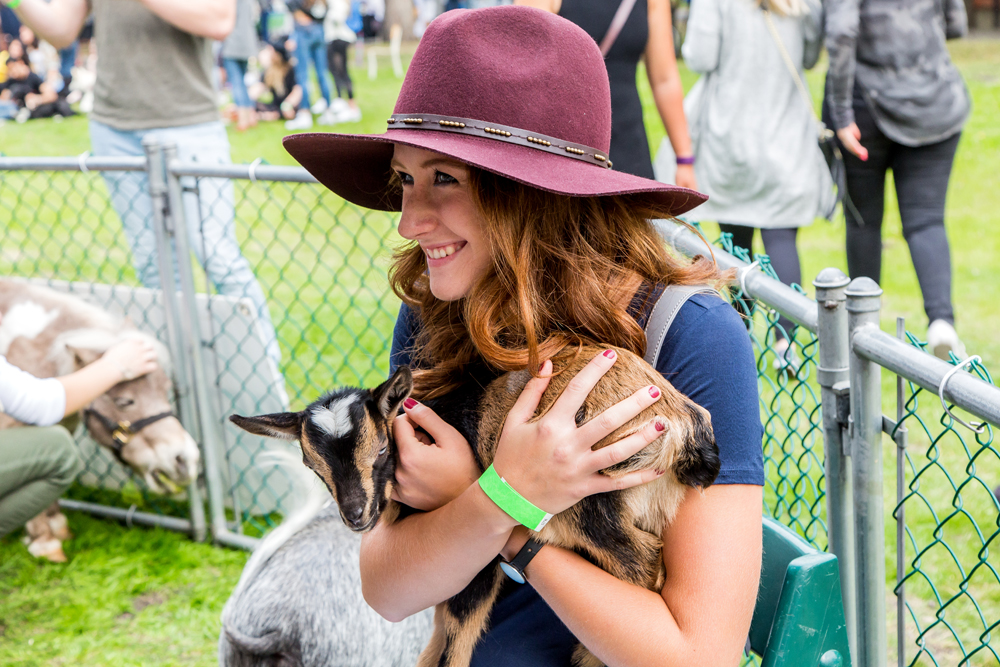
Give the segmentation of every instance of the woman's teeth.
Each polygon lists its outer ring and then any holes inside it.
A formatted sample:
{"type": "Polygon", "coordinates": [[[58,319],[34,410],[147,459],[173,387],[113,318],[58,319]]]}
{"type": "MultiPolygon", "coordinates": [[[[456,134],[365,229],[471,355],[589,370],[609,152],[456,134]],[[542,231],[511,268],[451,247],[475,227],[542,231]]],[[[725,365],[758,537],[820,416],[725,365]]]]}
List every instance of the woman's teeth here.
{"type": "Polygon", "coordinates": [[[456,247],[453,243],[447,246],[430,249],[426,249],[425,251],[428,257],[434,259],[440,259],[452,255],[456,251],[456,247]]]}

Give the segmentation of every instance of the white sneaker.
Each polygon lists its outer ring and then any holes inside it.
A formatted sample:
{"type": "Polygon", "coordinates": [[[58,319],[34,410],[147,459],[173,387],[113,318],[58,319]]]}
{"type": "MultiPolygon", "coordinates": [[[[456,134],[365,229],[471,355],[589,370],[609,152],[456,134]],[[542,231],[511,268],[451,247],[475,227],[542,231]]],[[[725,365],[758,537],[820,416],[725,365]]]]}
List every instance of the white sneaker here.
{"type": "Polygon", "coordinates": [[[286,121],[284,125],[286,130],[305,130],[313,127],[313,121],[312,114],[307,110],[303,109],[298,111],[296,116],[294,119],[286,121]]]}
{"type": "Polygon", "coordinates": [[[328,107],[328,104],[324,97],[320,97],[317,101],[313,103],[310,109],[313,114],[319,115],[326,111],[328,107]]]}
{"type": "Polygon", "coordinates": [[[322,113],[317,120],[318,125],[334,125],[337,121],[337,113],[333,107],[331,106],[322,113]]]}
{"type": "Polygon", "coordinates": [[[18,111],[15,117],[16,123],[24,123],[29,119],[31,114],[31,110],[26,107],[21,107],[18,111]]]}
{"type": "Polygon", "coordinates": [[[331,103],[329,108],[333,110],[334,112],[339,113],[348,108],[348,102],[342,98],[338,97],[333,99],[331,103]]]}
{"type": "Polygon", "coordinates": [[[349,106],[341,112],[336,115],[336,122],[341,123],[348,123],[359,122],[362,118],[360,108],[349,106]]]}
{"type": "Polygon", "coordinates": [[[946,361],[950,360],[949,352],[953,352],[961,360],[967,359],[967,355],[965,347],[960,340],[953,325],[945,320],[939,319],[931,323],[927,332],[927,339],[928,349],[937,357],[946,361]]]}
{"type": "Polygon", "coordinates": [[[776,371],[783,372],[787,372],[794,375],[798,372],[801,362],[793,348],[786,339],[780,339],[775,342],[773,349],[775,357],[772,363],[772,368],[776,371]]]}

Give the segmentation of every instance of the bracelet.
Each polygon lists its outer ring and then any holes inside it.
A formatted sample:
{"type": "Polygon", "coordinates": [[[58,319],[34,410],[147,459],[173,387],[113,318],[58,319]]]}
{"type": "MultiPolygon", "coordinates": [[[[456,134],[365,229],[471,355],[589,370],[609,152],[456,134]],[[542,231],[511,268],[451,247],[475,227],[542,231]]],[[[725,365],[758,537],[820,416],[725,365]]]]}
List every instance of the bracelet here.
{"type": "Polygon", "coordinates": [[[695,161],[695,155],[683,157],[679,156],[676,159],[676,165],[694,165],[695,161]]]}
{"type": "Polygon", "coordinates": [[[6,7],[12,10],[16,8],[20,4],[22,0],[9,0],[9,2],[5,3],[6,7]]]}
{"type": "Polygon", "coordinates": [[[553,515],[539,508],[526,499],[508,484],[495,470],[491,464],[478,480],[479,485],[489,498],[511,517],[528,528],[537,532],[544,528],[553,515]]]}

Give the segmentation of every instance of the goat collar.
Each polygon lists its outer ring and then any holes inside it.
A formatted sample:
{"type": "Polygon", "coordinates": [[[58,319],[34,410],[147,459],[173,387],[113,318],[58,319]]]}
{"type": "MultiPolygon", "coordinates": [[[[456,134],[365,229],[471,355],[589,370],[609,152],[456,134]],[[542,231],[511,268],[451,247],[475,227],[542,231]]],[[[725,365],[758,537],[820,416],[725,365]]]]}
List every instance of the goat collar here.
{"type": "Polygon", "coordinates": [[[175,416],[172,410],[144,418],[134,423],[123,421],[115,422],[90,407],[83,410],[84,426],[90,430],[88,419],[95,417],[101,425],[110,435],[112,443],[110,447],[114,455],[120,462],[125,463],[121,452],[125,445],[144,428],[164,418],[175,416]]]}

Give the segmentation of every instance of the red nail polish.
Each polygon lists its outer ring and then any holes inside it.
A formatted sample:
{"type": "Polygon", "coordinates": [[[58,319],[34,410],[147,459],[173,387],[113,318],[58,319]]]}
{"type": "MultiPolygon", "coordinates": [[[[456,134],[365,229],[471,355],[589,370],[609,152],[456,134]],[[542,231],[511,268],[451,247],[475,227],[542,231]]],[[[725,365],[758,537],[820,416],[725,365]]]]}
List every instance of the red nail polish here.
{"type": "Polygon", "coordinates": [[[413,399],[408,397],[404,402],[404,407],[407,409],[411,409],[415,406],[417,405],[417,401],[413,399]]]}
{"type": "Polygon", "coordinates": [[[608,349],[603,353],[606,358],[612,359],[616,356],[614,350],[608,349]]]}
{"type": "Polygon", "coordinates": [[[655,422],[655,430],[659,432],[661,432],[665,430],[665,424],[662,422],[659,421],[655,422]]]}
{"type": "Polygon", "coordinates": [[[657,387],[653,386],[652,385],[649,389],[650,394],[654,399],[659,397],[660,395],[660,391],[657,387]]]}

